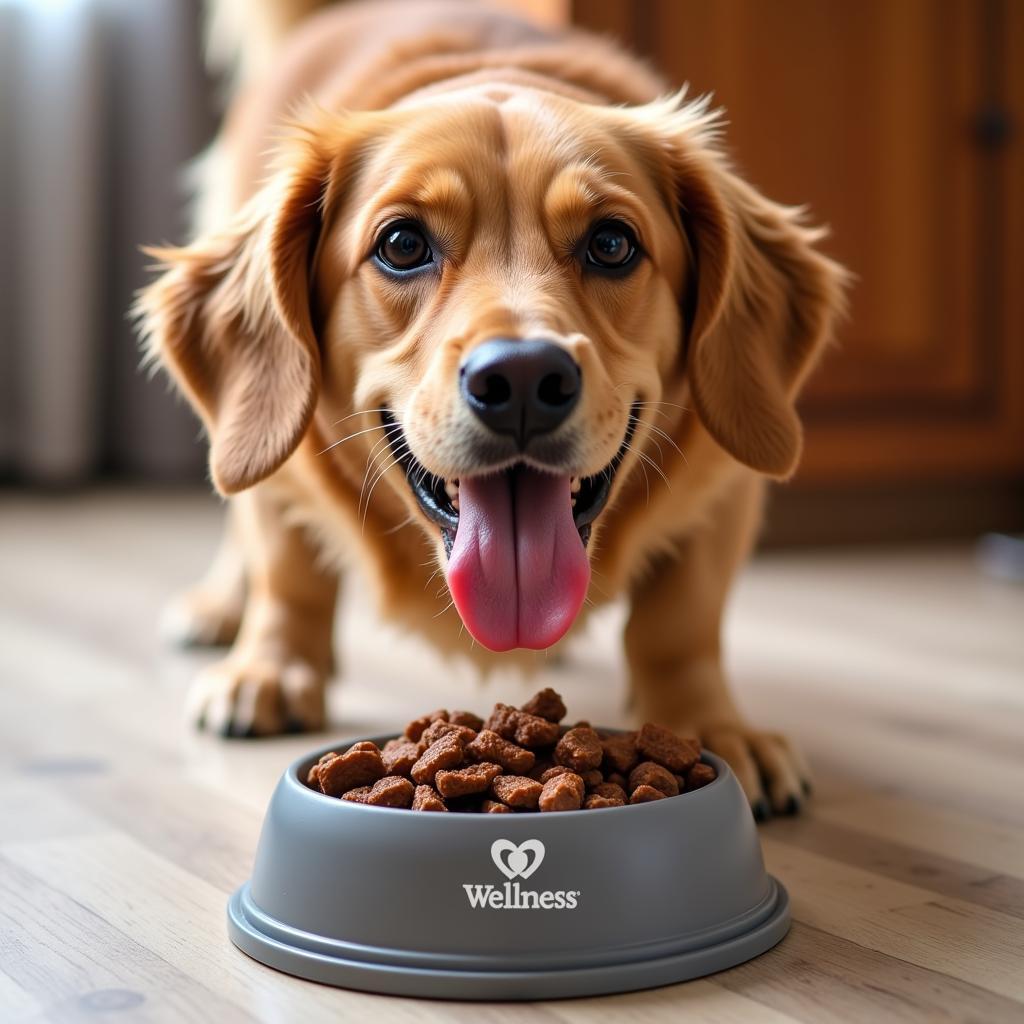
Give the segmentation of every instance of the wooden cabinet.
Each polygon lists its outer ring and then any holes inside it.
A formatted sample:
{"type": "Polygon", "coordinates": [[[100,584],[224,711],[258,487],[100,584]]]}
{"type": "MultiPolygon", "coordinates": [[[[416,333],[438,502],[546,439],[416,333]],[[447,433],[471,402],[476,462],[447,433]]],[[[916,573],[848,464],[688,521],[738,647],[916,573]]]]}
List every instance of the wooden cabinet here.
{"type": "Polygon", "coordinates": [[[963,524],[974,530],[1021,516],[1019,484],[1024,477],[1024,4],[1017,0],[616,0],[572,0],[567,13],[578,24],[616,36],[651,59],[676,85],[689,82],[696,93],[711,91],[728,112],[727,140],[743,173],[773,199],[810,205],[813,217],[833,229],[825,248],[857,273],[849,319],[802,401],[808,438],[805,459],[791,493],[828,489],[929,494],[924,517],[943,484],[955,485],[961,498],[972,489],[1005,492],[1005,502],[963,524]]]}

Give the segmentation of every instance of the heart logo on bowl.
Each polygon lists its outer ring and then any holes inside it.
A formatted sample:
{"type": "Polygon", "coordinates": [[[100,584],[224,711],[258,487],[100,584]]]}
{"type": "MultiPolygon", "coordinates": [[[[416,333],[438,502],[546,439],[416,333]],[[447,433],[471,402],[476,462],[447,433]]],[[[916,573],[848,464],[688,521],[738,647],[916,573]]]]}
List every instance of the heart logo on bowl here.
{"type": "Polygon", "coordinates": [[[498,839],[491,845],[491,857],[498,868],[509,880],[519,877],[527,879],[536,871],[544,859],[545,851],[543,843],[536,839],[528,839],[517,845],[507,839],[498,839]]]}

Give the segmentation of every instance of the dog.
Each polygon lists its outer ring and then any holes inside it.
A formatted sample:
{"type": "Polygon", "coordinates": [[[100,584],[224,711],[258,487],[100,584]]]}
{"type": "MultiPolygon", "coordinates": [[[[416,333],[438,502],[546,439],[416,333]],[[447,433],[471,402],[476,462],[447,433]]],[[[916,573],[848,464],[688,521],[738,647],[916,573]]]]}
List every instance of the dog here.
{"type": "Polygon", "coordinates": [[[803,439],[794,402],[842,312],[846,273],[816,248],[823,232],[741,180],[723,150],[720,115],[704,100],[668,94],[664,81],[616,45],[578,31],[552,31],[486,6],[449,0],[320,6],[310,0],[247,5],[239,32],[252,35],[219,138],[204,165],[198,238],[184,247],[152,250],[161,274],[141,292],[137,308],[149,357],[168,371],[206,425],[211,482],[229,501],[224,542],[206,579],[177,603],[170,621],[186,641],[233,644],[226,659],[202,672],[189,694],[189,712],[199,725],[231,736],[323,728],[325,685],[333,670],[332,630],[339,574],[358,567],[388,618],[486,666],[550,647],[600,604],[623,597],[630,607],[624,638],[633,715],[693,733],[730,763],[758,816],[796,812],[809,789],[803,760],[786,738],[749,724],[736,708],[720,662],[720,622],[730,586],[758,536],[766,480],[793,474],[803,439]]]}

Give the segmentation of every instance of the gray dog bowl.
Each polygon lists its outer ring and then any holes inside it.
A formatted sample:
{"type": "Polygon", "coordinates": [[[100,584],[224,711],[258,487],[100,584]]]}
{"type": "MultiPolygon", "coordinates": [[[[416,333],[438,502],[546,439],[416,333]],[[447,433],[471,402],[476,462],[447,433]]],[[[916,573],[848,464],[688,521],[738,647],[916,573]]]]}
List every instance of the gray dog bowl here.
{"type": "Polygon", "coordinates": [[[764,952],[782,939],[790,924],[787,891],[765,871],[755,825],[742,790],[725,762],[705,752],[719,778],[696,792],[639,805],[587,811],[501,815],[415,812],[346,802],[314,792],[301,781],[325,748],[292,764],[278,783],[265,819],[251,878],[228,901],[229,938],[251,957],[281,971],[331,985],[395,995],[484,1000],[541,999],[628,991],[682,981],[731,967],[764,952]]]}

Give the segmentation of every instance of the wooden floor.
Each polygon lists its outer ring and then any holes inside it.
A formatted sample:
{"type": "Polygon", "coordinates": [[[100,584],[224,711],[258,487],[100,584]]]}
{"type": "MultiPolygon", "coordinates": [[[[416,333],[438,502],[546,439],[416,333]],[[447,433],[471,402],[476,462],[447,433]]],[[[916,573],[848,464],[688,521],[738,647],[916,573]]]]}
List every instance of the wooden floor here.
{"type": "MultiPolygon", "coordinates": [[[[817,771],[818,792],[805,818],[771,822],[761,832],[769,868],[790,888],[796,923],[783,944],[754,962],[704,980],[639,994],[523,1006],[459,1005],[368,996],[297,981],[256,964],[228,944],[224,919],[226,895],[247,877],[265,802],[282,767],[319,738],[229,742],[192,735],[179,722],[183,690],[200,656],[166,652],[155,638],[155,622],[163,598],[202,569],[217,532],[217,505],[206,497],[117,494],[44,499],[0,495],[0,1020],[265,1021],[802,1021],[1024,1021],[1024,589],[977,575],[968,549],[775,555],[758,560],[741,582],[728,628],[730,659],[743,704],[758,721],[785,727],[803,745],[817,771]]],[[[332,696],[337,735],[384,731],[425,707],[450,703],[482,708],[528,686],[506,678],[483,687],[373,624],[358,586],[350,587],[341,644],[345,677],[332,696]]],[[[623,688],[615,613],[601,620],[567,663],[544,673],[581,715],[607,724],[619,720],[623,688]]]]}

